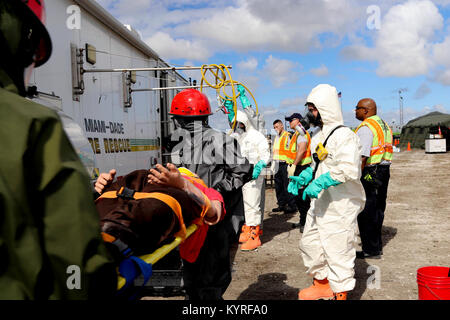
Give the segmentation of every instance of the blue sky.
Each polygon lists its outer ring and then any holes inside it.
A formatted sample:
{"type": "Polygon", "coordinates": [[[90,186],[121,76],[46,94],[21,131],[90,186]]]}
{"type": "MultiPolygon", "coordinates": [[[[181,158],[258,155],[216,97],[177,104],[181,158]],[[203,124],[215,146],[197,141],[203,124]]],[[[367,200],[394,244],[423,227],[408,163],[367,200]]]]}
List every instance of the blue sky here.
{"type": "MultiPolygon", "coordinates": [[[[181,0],[96,0],[122,23],[132,25],[141,35],[142,39],[167,62],[174,65],[224,64],[233,66],[232,73],[233,79],[241,82],[250,88],[266,121],[266,127],[270,130],[273,120],[297,112],[304,114],[304,101],[311,89],[321,83],[329,83],[342,92],[342,104],[346,125],[355,126],[358,122],[354,117],[353,110],[359,99],[369,97],[377,101],[380,116],[394,126],[399,124],[399,89],[403,90],[404,106],[404,122],[432,111],[450,112],[450,0],[410,0],[406,1],[392,0],[367,1],[369,0],[235,0],[229,1],[181,0]]],[[[218,112],[212,118],[212,124],[221,130],[226,128],[226,117],[218,112]]],[[[215,111],[215,90],[207,90],[215,111]]],[[[185,76],[200,79],[200,72],[191,72],[185,76]]]]}

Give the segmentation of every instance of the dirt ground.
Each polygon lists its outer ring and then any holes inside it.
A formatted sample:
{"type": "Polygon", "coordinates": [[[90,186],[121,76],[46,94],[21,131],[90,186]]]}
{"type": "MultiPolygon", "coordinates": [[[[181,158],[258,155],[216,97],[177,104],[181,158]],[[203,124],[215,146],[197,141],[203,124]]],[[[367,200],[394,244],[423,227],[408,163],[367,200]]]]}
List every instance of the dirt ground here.
{"type": "MultiPolygon", "coordinates": [[[[356,287],[347,297],[352,300],[418,300],[418,294],[416,279],[417,269],[423,266],[450,266],[450,191],[450,153],[442,154],[425,154],[424,150],[414,150],[394,154],[384,223],[382,232],[383,240],[383,259],[355,259],[355,269],[356,287]]],[[[257,251],[251,252],[236,251],[233,267],[233,279],[224,296],[225,300],[296,300],[299,289],[310,286],[312,280],[305,272],[299,249],[300,229],[293,229],[292,225],[299,221],[299,214],[272,214],[270,210],[276,206],[275,189],[268,187],[266,193],[264,224],[264,232],[261,239],[263,244],[257,251]]],[[[174,301],[184,297],[170,297],[174,301]]]]}
{"type": "MultiPolygon", "coordinates": [[[[356,287],[347,297],[353,300],[418,300],[418,287],[416,281],[416,270],[423,266],[450,266],[450,153],[442,154],[425,154],[424,150],[414,150],[410,152],[395,153],[392,166],[387,205],[382,233],[384,246],[382,259],[355,259],[355,269],[356,287]],[[378,275],[379,280],[369,281],[378,275]]],[[[306,273],[299,251],[299,242],[301,235],[298,229],[293,229],[292,224],[298,222],[299,218],[298,214],[270,214],[271,209],[276,206],[275,189],[267,189],[264,221],[263,246],[256,252],[243,252],[238,250],[235,257],[233,280],[224,296],[225,300],[244,300],[248,299],[267,300],[295,300],[299,289],[309,286],[312,280],[306,273]]]]}

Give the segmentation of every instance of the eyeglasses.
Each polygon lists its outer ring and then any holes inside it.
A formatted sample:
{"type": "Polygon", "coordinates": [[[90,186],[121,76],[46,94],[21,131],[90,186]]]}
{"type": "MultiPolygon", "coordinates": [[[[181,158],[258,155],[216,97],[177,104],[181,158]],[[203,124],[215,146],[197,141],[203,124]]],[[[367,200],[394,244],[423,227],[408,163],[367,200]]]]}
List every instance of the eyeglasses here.
{"type": "Polygon", "coordinates": [[[356,110],[363,109],[367,109],[364,107],[360,107],[356,106],[355,109],[356,110]]]}

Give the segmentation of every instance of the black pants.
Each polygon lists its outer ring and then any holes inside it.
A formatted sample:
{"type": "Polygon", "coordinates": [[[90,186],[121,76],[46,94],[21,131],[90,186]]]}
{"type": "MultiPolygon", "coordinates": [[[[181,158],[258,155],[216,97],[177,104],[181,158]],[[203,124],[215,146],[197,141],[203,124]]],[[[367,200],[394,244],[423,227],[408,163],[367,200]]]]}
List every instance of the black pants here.
{"type": "MultiPolygon", "coordinates": [[[[304,188],[298,190],[298,196],[295,196],[295,202],[298,210],[300,214],[300,226],[304,226],[306,221],[307,213],[310,207],[310,199],[308,196],[305,201],[302,199],[304,188]]],[[[301,172],[310,166],[310,165],[299,166],[299,164],[296,168],[294,176],[295,175],[296,176],[300,175],[301,172]]]]}
{"type": "Polygon", "coordinates": [[[209,228],[207,236],[198,258],[193,264],[183,260],[183,277],[184,285],[189,300],[196,301],[213,301],[222,300],[222,296],[231,282],[230,253],[230,247],[228,231],[226,224],[231,223],[228,221],[223,221],[218,224],[209,228]]]}
{"type": "Polygon", "coordinates": [[[240,226],[236,226],[236,217],[241,217],[243,222],[244,208],[243,199],[241,190],[238,191],[222,194],[224,197],[226,212],[225,218],[215,226],[210,226],[202,248],[196,261],[193,264],[183,260],[183,275],[184,287],[189,300],[196,301],[213,301],[222,300],[222,297],[232,280],[231,264],[235,254],[231,255],[232,247],[239,242],[240,226]]]}
{"type": "Polygon", "coordinates": [[[295,202],[294,196],[287,191],[288,183],[289,185],[289,180],[287,172],[287,163],[280,161],[278,170],[274,176],[275,180],[275,187],[277,202],[279,207],[283,207],[287,205],[294,208],[295,202]]]}
{"type": "Polygon", "coordinates": [[[377,255],[382,252],[382,227],[384,219],[384,215],[386,204],[387,193],[390,176],[390,165],[376,165],[378,166],[364,168],[362,175],[361,181],[365,190],[366,196],[366,202],[364,210],[358,215],[358,223],[363,251],[369,254],[377,255]],[[364,178],[369,172],[374,180],[370,182],[364,179],[364,178]]]}

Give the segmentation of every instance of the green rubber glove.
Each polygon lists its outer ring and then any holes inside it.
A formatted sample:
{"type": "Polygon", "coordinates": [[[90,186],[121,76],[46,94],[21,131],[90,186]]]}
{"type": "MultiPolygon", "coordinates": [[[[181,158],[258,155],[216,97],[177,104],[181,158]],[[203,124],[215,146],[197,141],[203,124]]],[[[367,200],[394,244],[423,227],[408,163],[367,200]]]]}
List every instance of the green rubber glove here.
{"type": "Polygon", "coordinates": [[[313,171],[312,167],[308,167],[301,172],[299,176],[289,176],[290,181],[288,187],[288,192],[296,196],[298,195],[298,190],[304,186],[308,185],[308,183],[312,180],[313,176],[313,171]]]}
{"type": "Polygon", "coordinates": [[[325,190],[332,186],[335,186],[341,184],[341,182],[336,180],[332,179],[330,173],[328,172],[323,174],[316,179],[312,181],[310,185],[304,190],[302,198],[304,200],[306,200],[306,196],[310,197],[311,199],[313,198],[317,198],[319,194],[322,190],[325,190]]]}
{"type": "Polygon", "coordinates": [[[253,174],[252,172],[252,177],[253,179],[257,179],[259,176],[263,168],[265,168],[267,165],[264,160],[260,160],[254,167],[253,174]]]}
{"type": "MultiPolygon", "coordinates": [[[[297,181],[293,179],[289,182],[288,186],[287,191],[295,196],[298,196],[298,191],[300,187],[297,181]]],[[[300,178],[298,177],[292,177],[295,178],[300,178]]],[[[292,178],[291,176],[290,178],[292,178]]]]}
{"type": "Polygon", "coordinates": [[[291,176],[289,177],[290,179],[295,181],[301,186],[305,186],[309,184],[309,183],[313,178],[313,171],[312,167],[308,167],[301,172],[299,176],[291,176]]]}
{"type": "Polygon", "coordinates": [[[242,85],[238,85],[237,88],[240,94],[240,96],[239,96],[243,109],[247,109],[246,108],[251,106],[251,105],[250,101],[246,95],[246,93],[245,89],[242,85]]]}
{"type": "Polygon", "coordinates": [[[233,122],[234,118],[235,118],[234,107],[233,101],[229,100],[225,100],[224,103],[224,105],[227,111],[229,112],[228,117],[229,121],[232,122],[233,122]]]}

